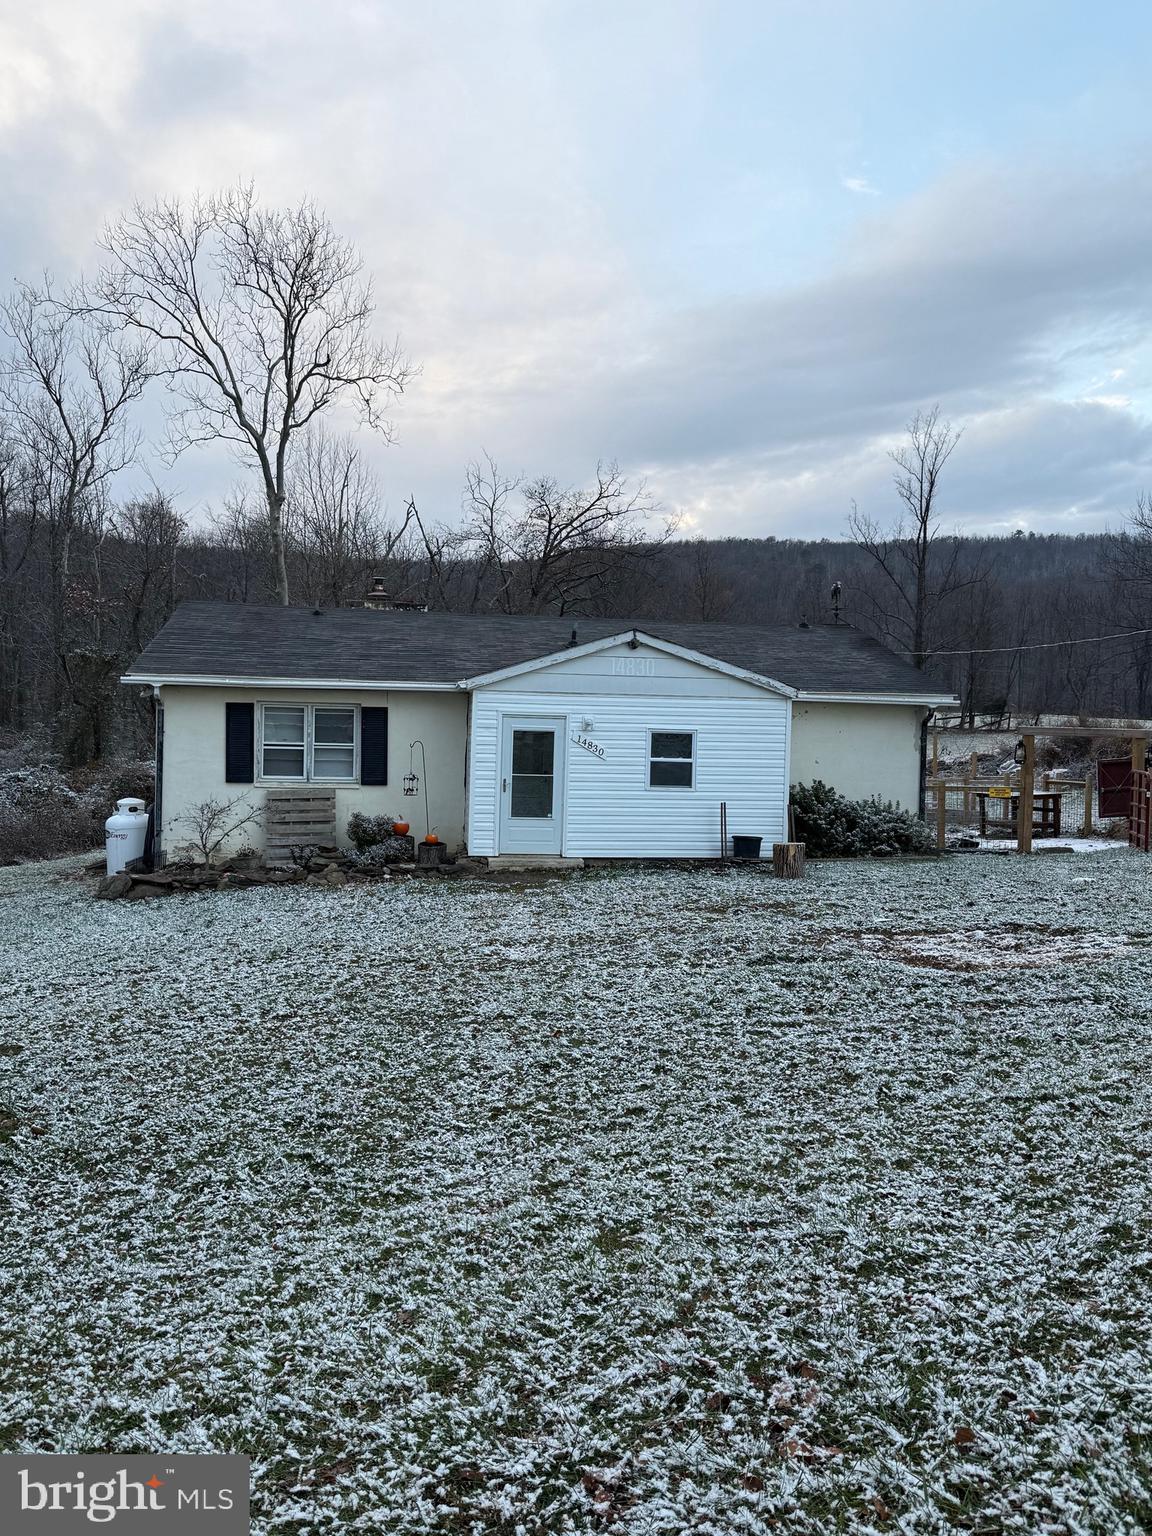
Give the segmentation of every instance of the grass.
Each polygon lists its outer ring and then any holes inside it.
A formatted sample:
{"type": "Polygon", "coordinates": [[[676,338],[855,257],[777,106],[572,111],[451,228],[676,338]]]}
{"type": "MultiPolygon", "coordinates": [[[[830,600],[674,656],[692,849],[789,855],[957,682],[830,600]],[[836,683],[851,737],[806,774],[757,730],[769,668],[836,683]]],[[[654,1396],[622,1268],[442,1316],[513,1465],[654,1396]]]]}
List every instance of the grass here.
{"type": "Polygon", "coordinates": [[[815,866],[804,883],[778,884],[760,872],[613,871],[525,886],[429,883],[203,894],[132,906],[96,903],[62,865],[0,871],[6,944],[0,979],[0,1097],[15,1119],[0,1147],[10,1217],[0,1237],[0,1449],[238,1451],[253,1457],[254,1528],[262,1534],[364,1531],[512,1533],[1136,1532],[1148,1529],[1151,1436],[1147,1161],[1152,1133],[1146,1077],[1151,1011],[1147,860],[1121,852],[1073,859],[815,866]]]}

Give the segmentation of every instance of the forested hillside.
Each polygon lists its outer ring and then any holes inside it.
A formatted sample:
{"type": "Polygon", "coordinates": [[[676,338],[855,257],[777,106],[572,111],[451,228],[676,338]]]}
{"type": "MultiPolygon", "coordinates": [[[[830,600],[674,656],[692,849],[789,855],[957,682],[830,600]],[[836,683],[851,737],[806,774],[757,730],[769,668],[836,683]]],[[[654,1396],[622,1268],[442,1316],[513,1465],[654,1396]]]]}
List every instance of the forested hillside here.
{"type": "MultiPolygon", "coordinates": [[[[315,605],[360,604],[375,574],[396,597],[454,611],[561,612],[657,621],[666,618],[761,624],[834,622],[832,584],[841,583],[840,618],[906,651],[884,577],[869,554],[853,541],[776,540],[587,541],[542,560],[529,531],[483,543],[465,528],[432,530],[410,519],[402,534],[386,526],[370,501],[350,510],[328,503],[322,490],[295,503],[288,557],[293,601],[315,605]]],[[[66,526],[47,500],[25,499],[10,458],[8,478],[0,478],[0,731],[39,734],[74,764],[145,746],[151,706],[118,684],[120,673],[181,600],[205,598],[265,604],[276,600],[275,576],[261,518],[234,504],[215,519],[190,527],[162,496],[113,508],[95,506],[66,526]]],[[[1152,635],[1076,646],[1063,643],[1152,625],[1152,587],[1139,579],[1144,540],[1137,534],[1123,537],[1018,536],[967,541],[946,550],[962,584],[930,612],[927,671],[979,711],[1064,711],[1125,716],[1152,714],[1152,635]]]]}

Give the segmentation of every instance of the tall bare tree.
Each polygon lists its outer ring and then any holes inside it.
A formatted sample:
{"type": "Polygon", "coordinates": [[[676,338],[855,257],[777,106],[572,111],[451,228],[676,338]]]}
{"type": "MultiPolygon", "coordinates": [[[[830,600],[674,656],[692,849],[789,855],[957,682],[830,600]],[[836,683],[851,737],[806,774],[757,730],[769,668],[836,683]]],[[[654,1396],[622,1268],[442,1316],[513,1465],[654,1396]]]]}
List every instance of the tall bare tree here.
{"type": "Polygon", "coordinates": [[[397,342],[380,342],[370,333],[375,305],[360,254],[310,201],[288,209],[263,209],[251,185],[184,203],[175,199],[140,205],[105,228],[102,245],[109,258],[89,302],[150,344],[155,372],[164,378],[178,403],[169,421],[172,453],[206,441],[227,441],[258,471],[264,495],[279,601],[287,605],[290,596],[284,530],[290,452],[295,436],[342,399],[355,402],[365,423],[389,438],[385,406],[403,391],[412,371],[397,342]]]}
{"type": "Polygon", "coordinates": [[[337,606],[363,594],[371,566],[391,563],[396,547],[407,527],[389,528],[382,514],[380,488],[350,436],[330,436],[319,426],[302,435],[290,466],[286,518],[287,539],[307,602],[337,606]]]}
{"type": "Polygon", "coordinates": [[[585,612],[621,566],[649,558],[671,535],[676,524],[671,519],[655,530],[647,525],[657,506],[643,485],[631,487],[616,465],[598,465],[593,483],[583,488],[564,487],[551,476],[522,481],[503,475],[492,459],[470,467],[465,497],[464,546],[482,573],[476,601],[508,613],[585,612]]]}
{"type": "MultiPolygon", "coordinates": [[[[99,316],[81,312],[71,300],[57,296],[48,282],[39,290],[23,284],[3,307],[0,322],[10,341],[0,372],[0,394],[9,422],[9,440],[19,444],[27,529],[44,528],[49,579],[47,604],[36,612],[34,621],[45,628],[53,661],[50,685],[53,714],[67,701],[76,722],[91,715],[89,677],[93,659],[103,651],[98,561],[93,558],[105,525],[108,483],[134,460],[139,441],[129,416],[149,377],[145,348],[99,316]],[[87,569],[74,561],[74,544],[81,531],[89,534],[87,569]]],[[[69,745],[75,755],[92,749],[92,742],[69,745]]]]}
{"type": "Polygon", "coordinates": [[[917,669],[925,669],[931,653],[933,623],[949,596],[982,579],[981,573],[962,567],[963,540],[954,535],[941,535],[938,514],[939,480],[961,436],[934,406],[929,412],[918,412],[907,426],[907,442],[889,455],[896,466],[893,479],[903,509],[894,525],[885,530],[854,507],[849,522],[853,537],[870,558],[879,578],[878,589],[863,593],[864,604],[881,636],[909,655],[917,669]]]}

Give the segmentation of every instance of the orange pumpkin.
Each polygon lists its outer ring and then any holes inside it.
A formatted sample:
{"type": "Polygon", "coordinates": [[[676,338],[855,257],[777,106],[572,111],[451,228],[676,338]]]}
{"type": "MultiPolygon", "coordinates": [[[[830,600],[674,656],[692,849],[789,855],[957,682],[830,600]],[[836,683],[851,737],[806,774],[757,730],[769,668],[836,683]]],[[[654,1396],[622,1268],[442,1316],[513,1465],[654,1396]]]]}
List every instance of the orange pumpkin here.
{"type": "Polygon", "coordinates": [[[403,836],[407,835],[409,831],[409,823],[402,821],[394,822],[394,832],[396,835],[403,836]]]}
{"type": "Polygon", "coordinates": [[[430,832],[423,841],[427,845],[435,845],[439,844],[440,840],[436,834],[430,832]]]}

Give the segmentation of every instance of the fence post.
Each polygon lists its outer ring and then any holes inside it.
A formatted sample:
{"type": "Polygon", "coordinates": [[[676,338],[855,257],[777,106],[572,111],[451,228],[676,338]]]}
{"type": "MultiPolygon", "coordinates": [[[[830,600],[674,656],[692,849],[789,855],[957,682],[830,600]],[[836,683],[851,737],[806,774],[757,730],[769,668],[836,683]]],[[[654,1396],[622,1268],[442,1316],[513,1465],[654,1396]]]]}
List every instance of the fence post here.
{"type": "Polygon", "coordinates": [[[1083,811],[1081,835],[1086,838],[1093,836],[1093,803],[1095,784],[1095,775],[1090,768],[1086,773],[1083,794],[1083,811]]]}
{"type": "Polygon", "coordinates": [[[937,780],[936,786],[937,804],[937,848],[942,851],[946,846],[946,818],[947,810],[946,787],[943,781],[937,780]]]}
{"type": "Polygon", "coordinates": [[[1024,749],[1024,761],[1022,765],[1017,806],[1017,852],[1028,854],[1032,853],[1033,839],[1035,750],[1035,735],[1027,732],[1023,735],[1024,749]]]}

